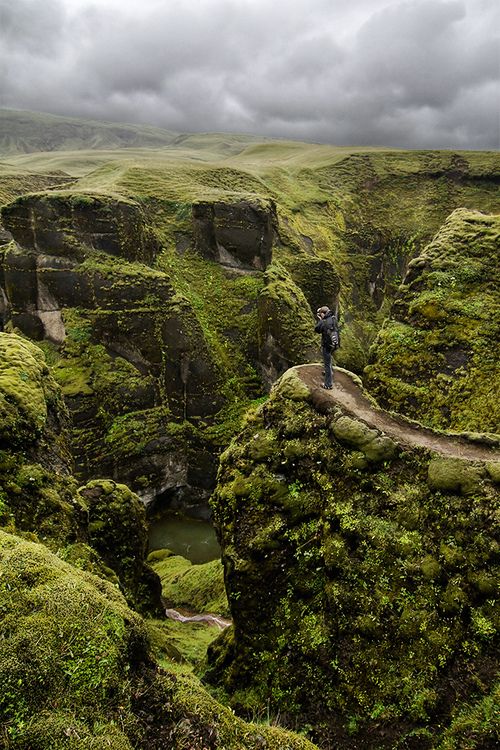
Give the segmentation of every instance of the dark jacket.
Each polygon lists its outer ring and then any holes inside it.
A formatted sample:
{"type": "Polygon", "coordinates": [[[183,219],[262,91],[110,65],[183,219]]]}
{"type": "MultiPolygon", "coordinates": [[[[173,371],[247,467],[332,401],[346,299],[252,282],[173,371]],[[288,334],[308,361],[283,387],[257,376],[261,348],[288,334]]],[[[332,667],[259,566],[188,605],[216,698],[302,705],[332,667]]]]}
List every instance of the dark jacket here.
{"type": "Polygon", "coordinates": [[[329,334],[329,330],[338,330],[338,325],[336,315],[330,310],[325,316],[316,323],[315,332],[322,334],[322,340],[321,344],[323,348],[332,349],[331,338],[329,334]]]}

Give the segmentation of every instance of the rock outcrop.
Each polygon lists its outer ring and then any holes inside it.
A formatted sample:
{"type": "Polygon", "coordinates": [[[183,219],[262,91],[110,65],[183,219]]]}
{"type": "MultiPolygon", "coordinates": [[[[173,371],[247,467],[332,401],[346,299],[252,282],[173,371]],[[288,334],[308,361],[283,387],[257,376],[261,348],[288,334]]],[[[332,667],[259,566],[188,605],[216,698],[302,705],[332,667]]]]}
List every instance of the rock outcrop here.
{"type": "Polygon", "coordinates": [[[188,487],[196,474],[189,451],[198,456],[197,466],[204,466],[207,474],[194,482],[194,491],[205,497],[214,475],[214,462],[206,452],[202,441],[172,440],[168,424],[213,416],[223,404],[221,371],[211,352],[203,328],[188,300],[177,294],[166,274],[149,267],[158,246],[138,205],[130,201],[111,199],[105,196],[46,194],[24,197],[3,209],[4,221],[15,239],[4,251],[1,283],[4,317],[13,326],[34,340],[51,342],[59,348],[55,373],[60,380],[79,438],[74,444],[74,456],[83,478],[103,474],[129,482],[148,499],[172,489],[188,487]],[[133,431],[127,431],[127,423],[134,429],[137,421],[142,421],[140,451],[133,431]]]}
{"type": "Polygon", "coordinates": [[[64,548],[64,557],[111,580],[122,590],[130,604],[140,611],[155,613],[161,611],[159,580],[145,564],[147,549],[147,528],[144,508],[137,496],[126,487],[111,481],[94,480],[79,488],[73,475],[69,447],[68,415],[58,386],[50,374],[43,354],[37,346],[13,334],[0,333],[0,523],[16,533],[32,534],[55,550],[64,548]]]}
{"type": "Polygon", "coordinates": [[[407,274],[392,307],[390,317],[385,323],[373,347],[369,365],[366,369],[367,385],[384,407],[408,414],[436,428],[498,432],[500,428],[500,414],[496,386],[500,378],[500,362],[496,353],[500,329],[499,283],[499,250],[500,216],[459,209],[452,214],[422,254],[410,262],[407,274]]]}
{"type": "Polygon", "coordinates": [[[157,249],[154,235],[148,232],[142,210],[136,202],[122,198],[73,192],[65,193],[60,192],[23,196],[2,209],[3,223],[21,248],[43,255],[69,257],[79,260],[84,259],[86,250],[98,250],[130,261],[151,262],[157,249]]]}
{"type": "Polygon", "coordinates": [[[206,202],[195,203],[192,208],[192,215],[194,242],[194,248],[204,256],[231,268],[245,270],[265,270],[271,262],[273,241],[277,228],[276,208],[273,204],[263,206],[245,201],[234,203],[206,202]]]}
{"type": "Polygon", "coordinates": [[[450,737],[462,737],[457,746],[494,747],[494,718],[481,722],[478,717],[494,701],[497,606],[495,600],[497,532],[494,515],[498,499],[499,450],[471,439],[436,433],[430,448],[414,440],[417,424],[394,419],[381,429],[378,420],[383,414],[364,397],[362,418],[355,402],[343,395],[348,382],[338,384],[339,393],[322,391],[320,365],[312,379],[308,367],[288,371],[273,389],[269,401],[247,417],[246,428],[223,455],[213,509],[222,549],[226,584],[234,628],[211,647],[209,679],[221,680],[232,695],[233,705],[249,712],[264,701],[290,721],[312,723],[320,746],[346,748],[445,747],[450,737]],[[444,452],[456,446],[456,455],[468,456],[459,460],[444,452]]]}

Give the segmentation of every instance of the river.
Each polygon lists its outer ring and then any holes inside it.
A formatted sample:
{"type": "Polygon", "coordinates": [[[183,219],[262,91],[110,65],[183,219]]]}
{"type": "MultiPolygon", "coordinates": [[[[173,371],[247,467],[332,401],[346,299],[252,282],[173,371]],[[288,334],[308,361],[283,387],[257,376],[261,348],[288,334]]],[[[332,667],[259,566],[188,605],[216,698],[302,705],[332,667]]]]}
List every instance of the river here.
{"type": "Polygon", "coordinates": [[[189,559],[194,565],[220,558],[221,552],[214,529],[209,521],[190,518],[173,511],[166,511],[152,517],[149,521],[149,551],[166,548],[177,554],[189,559]]]}

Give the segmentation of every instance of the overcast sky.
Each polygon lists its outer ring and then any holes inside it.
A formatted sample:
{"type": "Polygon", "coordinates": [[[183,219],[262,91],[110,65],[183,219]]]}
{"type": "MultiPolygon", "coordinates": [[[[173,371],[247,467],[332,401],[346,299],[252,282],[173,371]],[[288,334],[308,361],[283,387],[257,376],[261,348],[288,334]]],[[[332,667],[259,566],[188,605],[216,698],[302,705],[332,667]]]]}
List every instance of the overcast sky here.
{"type": "Polygon", "coordinates": [[[229,131],[341,144],[444,148],[499,148],[500,0],[191,0],[0,0],[0,106],[115,121],[148,123],[179,131],[229,131]]]}

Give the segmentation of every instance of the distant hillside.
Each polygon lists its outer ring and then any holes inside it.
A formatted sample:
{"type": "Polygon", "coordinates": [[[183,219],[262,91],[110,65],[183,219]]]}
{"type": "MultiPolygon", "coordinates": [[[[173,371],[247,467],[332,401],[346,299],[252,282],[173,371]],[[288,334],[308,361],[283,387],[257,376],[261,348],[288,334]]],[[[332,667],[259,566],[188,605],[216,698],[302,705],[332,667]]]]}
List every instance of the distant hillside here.
{"type": "Polygon", "coordinates": [[[41,113],[2,109],[0,113],[0,153],[5,154],[28,153],[42,151],[52,151],[90,149],[108,149],[138,147],[158,148],[170,144],[179,135],[174,132],[150,126],[120,124],[62,117],[41,113]]]}
{"type": "Polygon", "coordinates": [[[27,154],[37,152],[132,149],[170,147],[189,151],[211,149],[224,156],[239,153],[249,146],[271,140],[266,138],[243,135],[209,134],[186,134],[146,125],[126,124],[62,117],[45,113],[0,109],[0,155],[27,154]]]}

